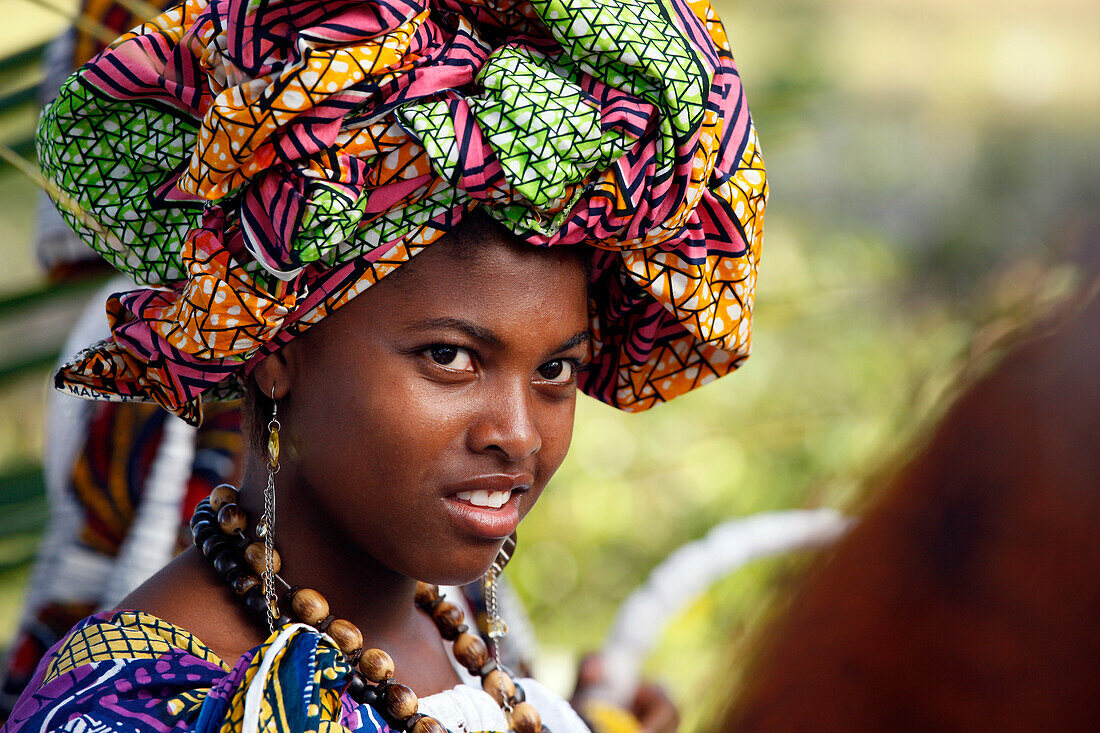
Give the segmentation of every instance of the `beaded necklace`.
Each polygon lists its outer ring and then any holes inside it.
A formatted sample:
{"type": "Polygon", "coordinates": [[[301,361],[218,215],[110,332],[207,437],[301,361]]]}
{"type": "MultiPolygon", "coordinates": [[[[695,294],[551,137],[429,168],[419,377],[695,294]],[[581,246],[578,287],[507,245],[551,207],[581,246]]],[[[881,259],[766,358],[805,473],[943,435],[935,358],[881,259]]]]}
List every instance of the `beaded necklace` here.
{"type": "MultiPolygon", "coordinates": [[[[277,619],[275,626],[282,627],[296,619],[331,637],[352,668],[346,690],[357,703],[371,705],[394,730],[416,733],[447,733],[447,729],[436,719],[417,712],[419,702],[414,692],[394,679],[395,665],[389,654],[381,649],[363,649],[364,636],[352,622],[331,616],[327,600],[318,591],[289,585],[278,575],[282,561],[277,552],[270,553],[272,567],[268,567],[264,542],[269,532],[262,522],[257,528],[258,542],[246,535],[247,520],[236,489],[223,483],[198,505],[190,522],[193,539],[220,578],[227,582],[249,611],[262,621],[277,619]],[[285,589],[283,598],[294,617],[282,614],[276,601],[265,598],[259,577],[268,570],[285,589]]],[[[414,604],[432,618],[443,639],[453,642],[455,660],[481,679],[483,688],[505,711],[511,733],[549,733],[535,708],[525,700],[523,688],[514,682],[509,671],[490,655],[486,643],[464,623],[464,613],[458,606],[445,600],[437,586],[418,582],[414,604]]]]}

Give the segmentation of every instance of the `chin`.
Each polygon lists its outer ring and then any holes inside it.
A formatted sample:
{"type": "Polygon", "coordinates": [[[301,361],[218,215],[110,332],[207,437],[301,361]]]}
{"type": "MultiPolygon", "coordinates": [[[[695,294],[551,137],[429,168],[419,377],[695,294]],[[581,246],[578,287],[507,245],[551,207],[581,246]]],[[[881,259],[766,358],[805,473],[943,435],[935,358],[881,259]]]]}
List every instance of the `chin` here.
{"type": "Polygon", "coordinates": [[[438,560],[451,560],[447,562],[435,562],[431,568],[426,568],[417,575],[416,579],[424,582],[447,586],[462,586],[473,582],[481,578],[488,570],[496,556],[500,542],[495,542],[489,550],[480,548],[463,551],[455,557],[447,558],[440,556],[438,560]]]}

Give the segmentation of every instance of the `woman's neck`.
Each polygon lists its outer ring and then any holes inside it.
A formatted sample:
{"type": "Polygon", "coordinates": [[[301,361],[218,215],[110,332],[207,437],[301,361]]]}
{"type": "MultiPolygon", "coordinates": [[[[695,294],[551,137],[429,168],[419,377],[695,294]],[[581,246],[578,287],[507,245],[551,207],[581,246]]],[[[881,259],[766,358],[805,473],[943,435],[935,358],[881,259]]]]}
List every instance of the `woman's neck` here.
{"type": "MultiPolygon", "coordinates": [[[[365,646],[385,649],[394,659],[401,678],[420,684],[413,687],[422,695],[457,685],[458,678],[450,664],[438,632],[430,618],[416,608],[414,601],[416,581],[383,566],[361,550],[355,538],[343,536],[338,528],[341,523],[331,521],[322,506],[310,499],[310,492],[288,466],[283,467],[276,479],[274,540],[282,562],[281,576],[289,585],[315,589],[324,596],[334,617],[347,619],[363,632],[365,646]]],[[[241,502],[249,516],[251,530],[263,514],[263,499],[267,478],[266,465],[254,456],[250,456],[240,491],[241,502]]]]}

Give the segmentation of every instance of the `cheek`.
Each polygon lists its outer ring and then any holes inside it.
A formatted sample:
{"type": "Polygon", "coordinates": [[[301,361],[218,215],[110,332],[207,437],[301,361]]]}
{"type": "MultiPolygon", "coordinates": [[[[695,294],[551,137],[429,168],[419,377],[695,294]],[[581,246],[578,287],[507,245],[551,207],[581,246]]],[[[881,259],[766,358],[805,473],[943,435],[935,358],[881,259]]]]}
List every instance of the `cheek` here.
{"type": "Polygon", "coordinates": [[[576,397],[575,393],[566,403],[549,406],[547,413],[541,420],[543,426],[540,430],[542,438],[542,447],[539,453],[539,483],[544,486],[560,466],[567,454],[571,441],[574,423],[576,397]]]}
{"type": "Polygon", "coordinates": [[[371,484],[384,485],[391,482],[406,486],[430,474],[434,463],[461,445],[462,416],[456,413],[453,405],[429,392],[402,365],[390,366],[379,358],[362,362],[384,367],[347,374],[339,385],[321,384],[307,397],[303,398],[301,429],[296,431],[302,470],[309,479],[343,482],[346,478],[371,484]]]}

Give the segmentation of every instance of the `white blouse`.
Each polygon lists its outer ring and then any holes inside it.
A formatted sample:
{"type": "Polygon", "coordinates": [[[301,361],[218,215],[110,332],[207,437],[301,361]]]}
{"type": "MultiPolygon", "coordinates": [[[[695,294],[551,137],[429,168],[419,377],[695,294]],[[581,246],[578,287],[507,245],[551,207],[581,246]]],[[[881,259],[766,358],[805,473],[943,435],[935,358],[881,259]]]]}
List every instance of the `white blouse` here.
{"type": "MultiPolygon", "coordinates": [[[[452,733],[472,733],[476,731],[508,731],[508,726],[504,712],[494,699],[482,689],[468,684],[460,684],[449,690],[419,699],[418,712],[436,718],[452,733]]],[[[553,733],[590,733],[588,728],[569,704],[559,696],[551,692],[534,679],[522,678],[515,681],[523,688],[526,698],[538,711],[543,724],[553,733]]]]}

